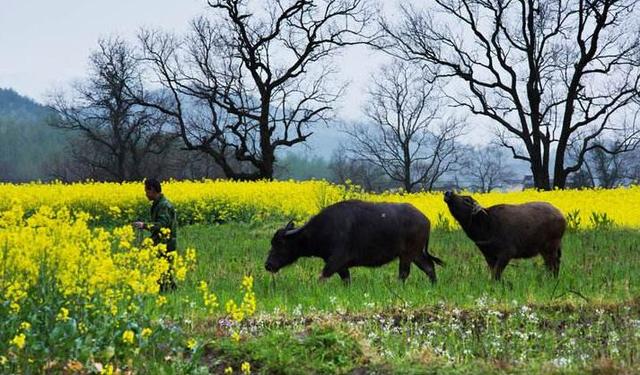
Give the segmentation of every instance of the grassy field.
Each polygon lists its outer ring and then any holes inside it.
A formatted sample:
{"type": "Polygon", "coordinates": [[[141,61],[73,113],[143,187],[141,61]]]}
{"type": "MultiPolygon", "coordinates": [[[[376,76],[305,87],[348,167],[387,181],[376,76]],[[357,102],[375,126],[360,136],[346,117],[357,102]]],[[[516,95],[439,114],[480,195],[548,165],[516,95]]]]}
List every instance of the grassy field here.
{"type": "Polygon", "coordinates": [[[480,253],[461,231],[436,231],[432,233],[430,252],[447,262],[437,269],[439,283],[433,286],[415,265],[405,285],[397,280],[397,261],[377,269],[353,268],[351,286],[344,286],[337,275],[324,284],[316,280],[323,263],[318,259],[304,259],[273,276],[264,270],[270,239],[278,224],[267,224],[229,224],[214,226],[197,225],[181,228],[180,247],[193,246],[198,249],[198,266],[176,292],[169,296],[168,308],[188,321],[193,332],[204,344],[198,354],[200,363],[215,373],[246,360],[252,363],[252,371],[266,373],[410,373],[439,372],[464,373],[543,372],[547,373],[620,372],[640,372],[640,233],[629,230],[608,230],[572,232],[565,235],[560,277],[555,279],[545,270],[540,259],[513,261],[506,269],[501,283],[493,282],[480,253]],[[197,284],[204,279],[222,301],[237,295],[238,284],[246,273],[255,278],[254,290],[258,301],[258,315],[242,323],[243,341],[209,339],[220,328],[220,316],[209,316],[188,307],[198,298],[197,284]]]}

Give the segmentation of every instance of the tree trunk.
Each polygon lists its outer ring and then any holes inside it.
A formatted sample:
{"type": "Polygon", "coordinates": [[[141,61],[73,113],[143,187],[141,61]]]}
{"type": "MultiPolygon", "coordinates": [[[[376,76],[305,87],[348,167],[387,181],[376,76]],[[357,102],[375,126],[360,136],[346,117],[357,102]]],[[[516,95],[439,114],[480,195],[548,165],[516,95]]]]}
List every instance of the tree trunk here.
{"type": "Polygon", "coordinates": [[[549,177],[549,172],[539,160],[532,160],[531,165],[531,169],[533,176],[534,182],[534,186],[536,189],[547,190],[551,190],[550,178],[549,177]]]}
{"type": "Polygon", "coordinates": [[[410,152],[408,142],[404,142],[403,149],[404,163],[403,168],[404,166],[404,188],[407,193],[412,193],[411,170],[410,152]]]}
{"type": "Polygon", "coordinates": [[[558,148],[556,154],[556,158],[554,168],[554,175],[553,186],[562,189],[566,187],[567,173],[564,167],[564,161],[566,150],[566,143],[561,139],[558,145],[558,148]]]}
{"type": "Polygon", "coordinates": [[[260,173],[259,179],[260,178],[271,180],[273,179],[273,167],[275,159],[274,150],[271,140],[271,136],[269,126],[270,96],[269,94],[264,93],[262,100],[260,120],[260,143],[262,154],[262,158],[259,169],[260,173]]]}

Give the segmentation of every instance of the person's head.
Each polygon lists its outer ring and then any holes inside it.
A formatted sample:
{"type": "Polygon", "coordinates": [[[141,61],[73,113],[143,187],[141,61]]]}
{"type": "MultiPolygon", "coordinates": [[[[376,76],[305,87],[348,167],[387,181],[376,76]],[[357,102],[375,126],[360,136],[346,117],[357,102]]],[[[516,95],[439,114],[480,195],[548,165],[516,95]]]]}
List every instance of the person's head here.
{"type": "Polygon", "coordinates": [[[161,192],[162,191],[160,182],[156,179],[152,178],[149,178],[145,180],[145,193],[147,198],[151,201],[152,201],[156,199],[160,196],[161,192]]]}

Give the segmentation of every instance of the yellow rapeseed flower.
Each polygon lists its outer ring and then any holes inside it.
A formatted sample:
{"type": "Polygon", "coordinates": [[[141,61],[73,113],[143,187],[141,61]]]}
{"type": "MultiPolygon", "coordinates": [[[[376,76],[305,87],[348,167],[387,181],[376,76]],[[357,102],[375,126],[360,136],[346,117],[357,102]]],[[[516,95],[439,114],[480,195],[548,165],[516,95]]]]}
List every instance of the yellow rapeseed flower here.
{"type": "Polygon", "coordinates": [[[160,238],[165,239],[166,239],[170,238],[171,230],[168,228],[161,228],[160,231],[160,238]]]}
{"type": "Polygon", "coordinates": [[[252,276],[250,275],[246,276],[244,276],[242,282],[242,286],[247,290],[251,290],[253,287],[253,282],[254,280],[252,276]]]}
{"type": "Polygon", "coordinates": [[[188,349],[193,350],[197,345],[197,340],[193,338],[191,338],[187,340],[186,345],[188,349]]]}
{"type": "Polygon", "coordinates": [[[113,365],[109,364],[107,364],[100,372],[101,375],[113,375],[114,373],[114,369],[113,365]]]}
{"type": "MultiPolygon", "coordinates": [[[[41,260],[46,254],[47,264],[66,265],[54,268],[57,288],[65,297],[72,296],[81,298],[88,303],[97,294],[104,305],[90,307],[103,309],[117,315],[122,302],[131,301],[135,296],[156,295],[160,292],[157,281],[169,267],[167,261],[156,256],[159,248],[150,241],[146,247],[132,247],[136,235],[128,224],[110,231],[90,225],[91,216],[78,211],[73,212],[65,207],[55,208],[44,205],[28,214],[20,205],[6,209],[0,202],[0,243],[4,244],[0,260],[7,269],[15,270],[4,278],[0,301],[7,301],[12,314],[18,313],[22,302],[27,296],[27,292],[39,281],[41,269],[41,260]],[[120,248],[114,251],[113,244],[120,248]]],[[[62,308],[55,317],[62,322],[69,318],[68,308],[62,308]]],[[[187,263],[175,252],[175,264],[187,263]]],[[[5,185],[0,184],[0,196],[5,185]]]]}
{"type": "Polygon", "coordinates": [[[226,302],[225,307],[226,311],[231,317],[234,321],[241,322],[244,320],[244,311],[240,308],[237,305],[232,299],[231,299],[226,302]]]}
{"type": "Polygon", "coordinates": [[[167,298],[165,296],[159,295],[156,299],[156,304],[159,308],[167,303],[167,298]]]}
{"type": "Polygon", "coordinates": [[[109,207],[110,214],[116,217],[119,217],[122,212],[121,209],[117,206],[113,206],[109,207]]]}
{"type": "MultiPolygon", "coordinates": [[[[378,194],[365,193],[352,186],[333,185],[323,181],[262,181],[240,182],[221,180],[217,181],[171,181],[162,186],[175,205],[180,219],[181,212],[189,212],[189,219],[197,222],[237,220],[248,216],[254,221],[286,216],[304,221],[328,205],[345,199],[356,198],[372,201],[404,202],[413,204],[434,222],[434,227],[450,225],[453,219],[442,199],[442,193],[422,193],[404,194],[389,192],[378,194]]],[[[84,209],[90,210],[87,219],[99,217],[104,220],[120,221],[133,220],[148,209],[148,203],[140,196],[141,182],[117,184],[105,183],[87,183],[65,184],[60,183],[0,184],[0,212],[8,212],[0,218],[0,226],[10,225],[22,217],[15,212],[36,211],[39,207],[48,206],[54,213],[65,207],[74,212],[84,209]],[[119,207],[129,207],[125,211],[119,207]]],[[[579,211],[577,217],[581,219],[581,228],[589,228],[595,225],[590,220],[592,213],[605,213],[618,225],[631,228],[640,228],[640,218],[626,202],[640,200],[640,185],[613,189],[559,190],[539,192],[534,190],[517,191],[505,193],[472,194],[483,206],[499,203],[519,203],[533,200],[550,202],[566,214],[579,211]]]]}
{"type": "Polygon", "coordinates": [[[123,332],[122,339],[123,342],[129,344],[134,344],[135,334],[132,330],[127,330],[123,332]]]}
{"type": "Polygon", "coordinates": [[[7,357],[3,356],[5,355],[0,355],[0,366],[1,366],[5,365],[8,361],[7,357]]]}
{"type": "Polygon", "coordinates": [[[145,328],[141,331],[141,335],[144,339],[145,338],[149,337],[152,333],[152,330],[149,328],[145,328]]]}
{"type": "Polygon", "coordinates": [[[236,342],[239,342],[241,338],[240,334],[236,331],[234,331],[231,335],[231,339],[236,342]]]}
{"type": "Polygon", "coordinates": [[[23,330],[27,331],[31,329],[31,324],[28,322],[23,322],[20,324],[20,328],[23,330]]]}
{"type": "Polygon", "coordinates": [[[23,349],[25,347],[26,341],[26,336],[24,333],[20,333],[20,334],[15,335],[13,339],[8,343],[15,346],[19,349],[23,349]]]}
{"type": "Polygon", "coordinates": [[[203,305],[209,312],[213,312],[214,309],[218,307],[217,296],[209,291],[208,284],[204,281],[199,282],[198,290],[201,292],[203,300],[203,305]]]}
{"type": "Polygon", "coordinates": [[[241,370],[243,374],[250,374],[251,372],[251,367],[249,363],[247,362],[243,362],[241,365],[241,370]]]}
{"type": "Polygon", "coordinates": [[[56,320],[61,321],[65,321],[69,320],[69,310],[64,307],[61,307],[56,317],[56,320]]]}
{"type": "Polygon", "coordinates": [[[11,302],[10,305],[10,309],[12,313],[17,314],[20,310],[20,306],[19,304],[15,302],[11,302]]]}
{"type": "Polygon", "coordinates": [[[185,251],[185,255],[184,257],[186,262],[190,264],[194,264],[196,260],[196,253],[195,249],[191,248],[187,248],[185,251]]]}
{"type": "Polygon", "coordinates": [[[225,374],[232,374],[233,372],[233,368],[229,366],[230,367],[225,368],[224,373],[225,374]]]}

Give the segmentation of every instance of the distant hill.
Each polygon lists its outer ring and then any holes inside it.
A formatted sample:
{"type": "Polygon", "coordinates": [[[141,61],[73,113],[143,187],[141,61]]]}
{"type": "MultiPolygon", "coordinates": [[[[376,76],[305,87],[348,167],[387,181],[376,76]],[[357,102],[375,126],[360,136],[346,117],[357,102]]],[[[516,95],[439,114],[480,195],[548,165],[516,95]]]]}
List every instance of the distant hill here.
{"type": "Polygon", "coordinates": [[[48,109],[44,106],[25,96],[22,96],[12,89],[0,88],[0,115],[5,119],[9,117],[18,118],[22,118],[26,120],[33,121],[42,118],[42,116],[47,114],[48,109]]]}
{"type": "Polygon", "coordinates": [[[54,115],[51,110],[29,98],[21,95],[11,89],[0,88],[0,182],[23,182],[33,180],[49,180],[46,164],[51,157],[62,150],[64,141],[64,134],[57,130],[47,126],[47,118],[54,115]]]}

